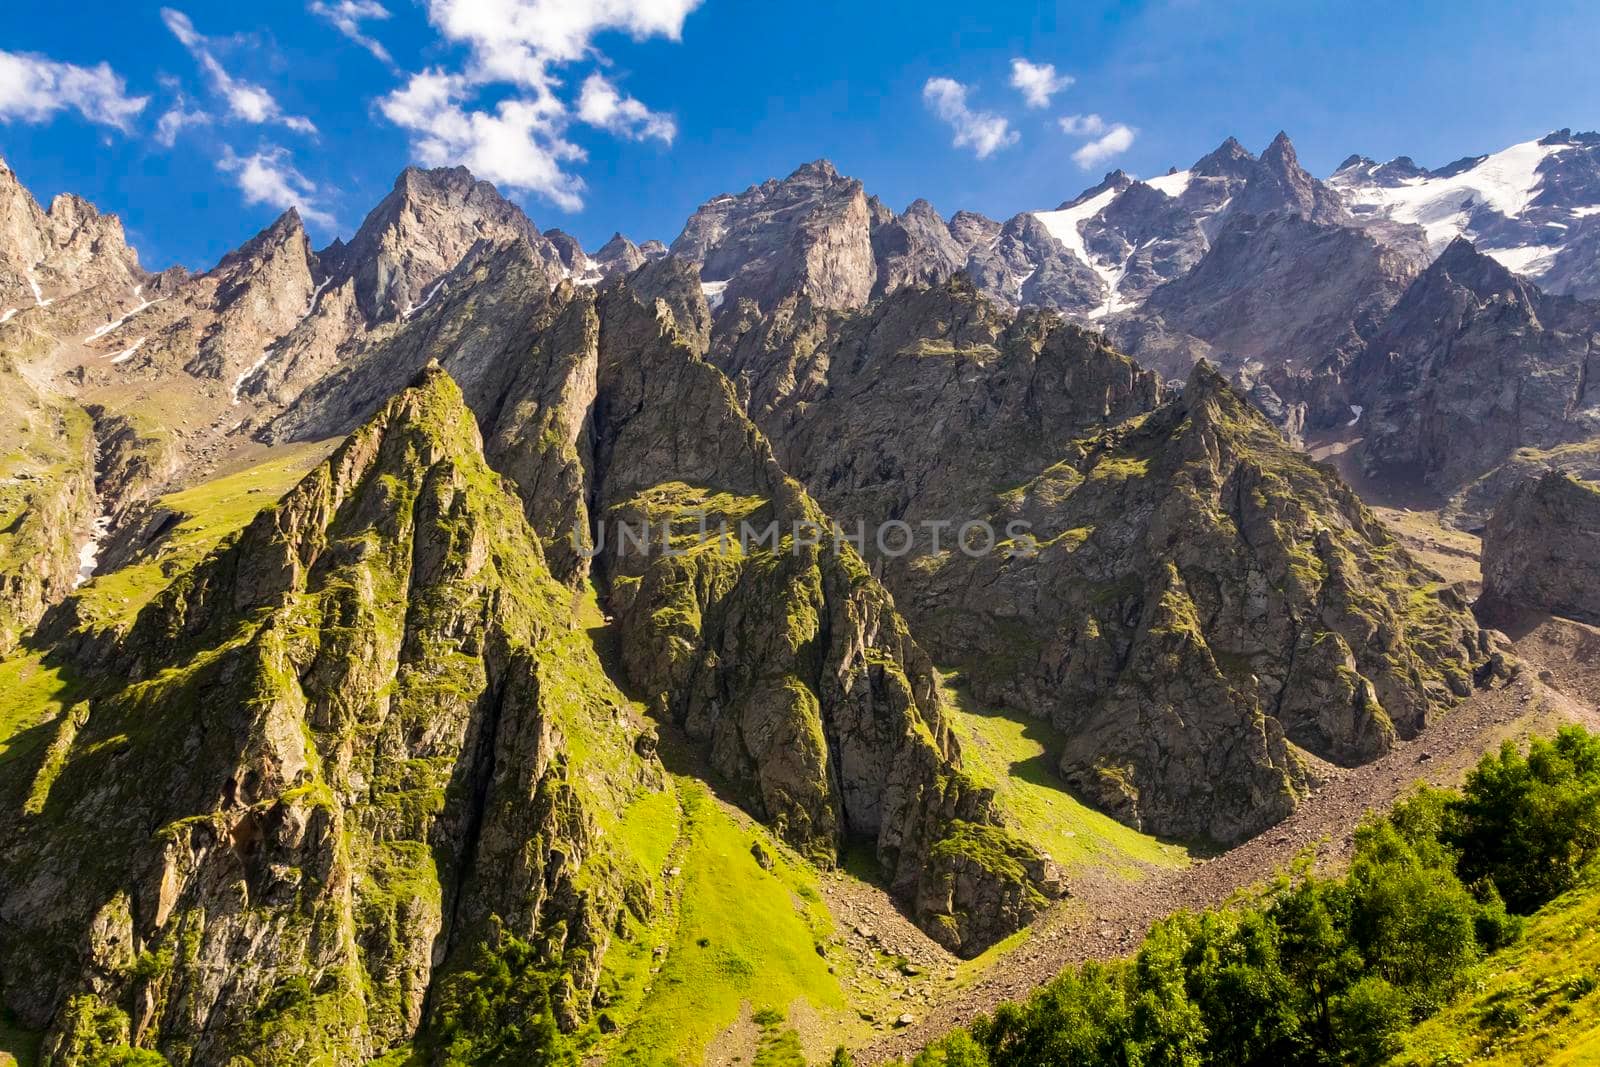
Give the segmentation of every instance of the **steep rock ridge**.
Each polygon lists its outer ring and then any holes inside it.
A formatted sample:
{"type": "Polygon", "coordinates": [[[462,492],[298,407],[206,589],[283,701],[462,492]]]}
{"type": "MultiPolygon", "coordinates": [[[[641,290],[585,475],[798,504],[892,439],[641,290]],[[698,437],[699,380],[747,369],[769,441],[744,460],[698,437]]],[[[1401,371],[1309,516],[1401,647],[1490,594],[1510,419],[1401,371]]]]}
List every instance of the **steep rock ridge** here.
{"type": "Polygon", "coordinates": [[[931,849],[963,826],[1007,855],[1027,846],[996,843],[994,798],[959,775],[959,756],[943,725],[932,674],[885,594],[857,560],[828,546],[697,553],[692,558],[620,555],[614,538],[594,560],[582,544],[591,529],[699,511],[710,499],[752,509],[720,512],[735,521],[757,511],[786,530],[797,521],[823,525],[825,517],[779,469],[760,433],[743,416],[725,378],[696,354],[708,314],[693,267],[672,256],[598,291],[565,283],[547,291],[540,265],[519,241],[502,249],[479,248],[444,285],[434,304],[307,393],[266,431],[278,441],[322,436],[381,395],[382,384],[437,352],[478,416],[491,463],[514,481],[554,574],[576,586],[595,566],[619,625],[630,683],[698,740],[747,805],[797,847],[828,863],[849,838],[872,841],[894,891],[920,911],[917,919],[953,948],[973,952],[1024,924],[1058,887],[1044,856],[1018,866],[1015,856],[986,880],[948,856],[942,877],[929,881],[931,849]],[[649,286],[651,308],[639,302],[634,285],[649,286]]]}
{"type": "Polygon", "coordinates": [[[370,212],[349,244],[338,243],[320,253],[335,286],[353,279],[357,304],[370,322],[406,315],[426,301],[431,287],[482,240],[500,244],[516,239],[524,240],[542,263],[560,270],[561,252],[537,230],[521,209],[503,198],[490,183],[477,180],[463,167],[427,170],[411,167],[402,172],[390,193],[370,212]]]}
{"type": "Polygon", "coordinates": [[[1494,472],[1505,463],[1516,469],[1571,465],[1576,469],[1593,469],[1596,460],[1585,444],[1600,436],[1600,399],[1592,388],[1600,346],[1600,307],[1568,297],[1548,295],[1458,238],[1406,292],[1353,369],[1354,390],[1368,418],[1362,461],[1372,474],[1414,480],[1448,497],[1488,475],[1465,499],[1461,522],[1481,523],[1506,485],[1494,472]]]}
{"type": "Polygon", "coordinates": [[[1096,336],[1040,311],[1013,312],[977,293],[969,281],[958,278],[938,287],[903,289],[866,313],[829,316],[798,304],[739,334],[728,331],[710,357],[737,383],[750,411],[773,439],[782,465],[807,483],[829,514],[863,519],[872,527],[893,520],[976,518],[970,510],[976,496],[1046,469],[1080,436],[1154,408],[1158,397],[1156,378],[1105,347],[1096,336]]]}
{"type": "Polygon", "coordinates": [[[0,424],[6,427],[8,442],[4,459],[0,461],[0,656],[10,653],[45,612],[72,590],[81,565],[80,548],[96,513],[95,472],[95,438],[89,415],[59,399],[41,394],[17,368],[12,357],[0,353],[0,424]]]}
{"type": "MultiPolygon", "coordinates": [[[[646,309],[625,285],[599,295],[575,291],[500,404],[489,436],[491,456],[519,485],[531,514],[562,523],[587,521],[593,561],[618,624],[629,683],[696,740],[745,804],[796,848],[829,865],[849,839],[870,842],[894,892],[910,905],[919,924],[950,948],[970,955],[1026,923],[1061,886],[1048,859],[1005,833],[993,796],[960,774],[959,752],[945,722],[932,669],[882,589],[853,550],[822,536],[827,518],[776,462],[765,439],[742,413],[726,379],[694,352],[663,301],[646,309]],[[670,527],[672,552],[641,550],[620,531],[639,532],[647,522],[658,543],[670,527]]],[[[569,567],[579,577],[584,564],[574,551],[569,567]]]]}
{"type": "MultiPolygon", "coordinates": [[[[1308,404],[1312,425],[1332,426],[1348,420],[1344,373],[1422,267],[1422,257],[1354,227],[1317,222],[1291,209],[1259,215],[1232,212],[1207,253],[1191,271],[1151,292],[1140,315],[1159,319],[1164,328],[1204,340],[1221,366],[1249,385],[1260,379],[1287,401],[1308,404]]],[[[1182,374],[1184,367],[1158,366],[1164,374],[1182,374]]]]}
{"type": "Polygon", "coordinates": [[[1487,155],[1463,159],[1434,171],[1423,170],[1406,156],[1380,164],[1359,155],[1348,158],[1328,181],[1345,199],[1358,220],[1385,219],[1424,227],[1433,255],[1440,255],[1455,238],[1465,237],[1507,269],[1530,278],[1548,292],[1600,298],[1600,273],[1596,272],[1594,251],[1600,239],[1600,134],[1564,130],[1487,155]]]}
{"type": "Polygon", "coordinates": [[[80,690],[23,769],[0,787],[0,981],[7,1004],[32,1026],[50,1025],[48,1052],[73,1063],[130,1044],[158,1050],[176,1063],[362,1062],[415,1038],[427,1048],[439,1003],[485,994],[495,1012],[537,1011],[535,1004],[498,1004],[468,966],[512,938],[535,946],[559,1020],[571,1026],[585,1018],[608,942],[656,898],[656,872],[643,870],[606,827],[636,798],[666,787],[635,722],[571,615],[571,591],[548,577],[538,540],[478,451],[477,428],[449,377],[435,368],[395,399],[282,501],[145,609],[115,654],[122,666],[80,690]]]}
{"type": "Polygon", "coordinates": [[[871,212],[860,182],[840,176],[831,163],[821,160],[801,166],[784,181],[770,180],[739,195],[722,195],[701,206],[671,246],[671,253],[701,264],[701,278],[719,294],[721,306],[733,308],[744,297],[765,309],[795,292],[825,307],[853,307],[865,303],[872,292],[876,275],[871,238],[871,212]]]}
{"type": "MultiPolygon", "coordinates": [[[[481,241],[449,273],[435,283],[427,305],[402,320],[381,325],[341,354],[333,370],[296,391],[285,410],[258,431],[262,439],[273,442],[316,439],[343,434],[386,401],[395,381],[404,381],[434,359],[441,363],[462,386],[474,411],[482,412],[499,395],[503,376],[548,316],[553,289],[561,285],[559,266],[553,268],[528,241],[518,238],[499,244],[481,241]]],[[[348,301],[345,286],[322,298],[348,301]]]]}
{"type": "MultiPolygon", "coordinates": [[[[199,330],[194,353],[182,366],[191,375],[220,379],[232,374],[241,386],[272,344],[306,316],[321,270],[297,212],[292,207],[268,228],[227,256],[186,295],[186,303],[209,306],[216,318],[199,330]]],[[[180,322],[173,341],[182,344],[191,338],[192,321],[180,322]]],[[[151,347],[152,356],[162,348],[160,338],[151,347]]]]}
{"type": "Polygon", "coordinates": [[[1232,207],[1236,213],[1259,216],[1281,212],[1291,214],[1311,222],[1326,224],[1338,224],[1348,221],[1349,216],[1338,194],[1326,184],[1315,179],[1299,165],[1297,154],[1287,134],[1280,131],[1262,155],[1232,207]]]}
{"type": "Polygon", "coordinates": [[[45,213],[5,162],[0,159],[0,316],[14,315],[84,289],[99,287],[127,290],[145,280],[135,252],[127,246],[120,221],[115,215],[101,215],[91,204],[72,194],[57,195],[45,213]]]}
{"type": "Polygon", "coordinates": [[[1575,479],[1562,471],[1551,471],[1525,479],[1501,501],[1485,529],[1483,555],[1484,591],[1477,608],[1486,618],[1514,618],[1519,609],[1533,609],[1600,625],[1600,486],[1575,479]]]}
{"type": "Polygon", "coordinates": [[[863,314],[829,319],[781,314],[715,353],[775,443],[780,461],[808,485],[840,524],[946,521],[943,547],[933,552],[927,529],[906,557],[867,548],[920,641],[964,673],[979,698],[1050,718],[1069,735],[1062,770],[1075,787],[1120,817],[1147,830],[1232,841],[1257,831],[1289,812],[1308,780],[1288,742],[1340,763],[1371,760],[1469,690],[1482,643],[1460,597],[1409,558],[1334,474],[1299,455],[1208,367],[1194,371],[1182,397],[1158,408],[1154,379],[1086,333],[1034,312],[1011,319],[965,286],[904,292],[863,314]],[[956,542],[961,522],[983,519],[1003,542],[969,556],[956,542]]]}
{"type": "Polygon", "coordinates": [[[965,264],[969,250],[953,235],[950,229],[928,201],[919,198],[908,206],[903,214],[890,217],[872,228],[871,244],[876,267],[876,277],[871,294],[872,298],[879,298],[909,283],[937,284],[947,279],[965,264]]]}
{"type": "Polygon", "coordinates": [[[1005,223],[992,243],[973,248],[964,269],[980,289],[1000,301],[1014,305],[1029,304],[1086,314],[1106,301],[1109,287],[1099,274],[1071,250],[1038,215],[1024,213],[1005,223]]]}

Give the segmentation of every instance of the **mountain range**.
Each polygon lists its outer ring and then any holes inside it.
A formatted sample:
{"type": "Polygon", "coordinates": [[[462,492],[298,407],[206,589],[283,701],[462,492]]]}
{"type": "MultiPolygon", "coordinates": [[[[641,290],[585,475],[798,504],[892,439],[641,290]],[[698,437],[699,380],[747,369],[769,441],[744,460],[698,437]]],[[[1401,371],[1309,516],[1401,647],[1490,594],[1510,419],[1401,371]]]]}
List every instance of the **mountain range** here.
{"type": "Polygon", "coordinates": [[[1424,540],[1390,526],[1373,507],[1401,503],[1468,530],[1555,520],[1520,488],[1541,468],[1600,473],[1600,423],[1588,365],[1599,338],[1600,135],[1563,132],[1436,170],[1353,157],[1326,181],[1307,174],[1284,134],[1256,157],[1231,138],[1188,169],[1141,181],[1119,171],[1059,206],[998,221],[917,201],[898,214],[825,161],[701,205],[671,245],[617,237],[590,253],[462,169],[406,170],[349,240],[316,250],[292,209],[204,273],[144,268],[114,218],[67,194],[44,209],[0,166],[0,407],[13,430],[0,491],[0,1000],[56,1063],[153,1052],[179,1064],[535,1061],[560,1046],[625,1063],[694,1058],[740,1025],[768,1040],[744,988],[833,1010],[824,1032],[863,1025],[852,997],[902,1004],[921,966],[861,920],[841,932],[842,901],[872,899],[926,959],[977,957],[1115,870],[1146,871],[1258,838],[1350,772],[1380,762],[1513,675],[1507,637],[1480,624],[1469,587],[1444,577],[1424,540]],[[771,952],[716,942],[734,890],[770,924],[771,952]],[[685,990],[725,990],[709,1008],[685,990]]]}

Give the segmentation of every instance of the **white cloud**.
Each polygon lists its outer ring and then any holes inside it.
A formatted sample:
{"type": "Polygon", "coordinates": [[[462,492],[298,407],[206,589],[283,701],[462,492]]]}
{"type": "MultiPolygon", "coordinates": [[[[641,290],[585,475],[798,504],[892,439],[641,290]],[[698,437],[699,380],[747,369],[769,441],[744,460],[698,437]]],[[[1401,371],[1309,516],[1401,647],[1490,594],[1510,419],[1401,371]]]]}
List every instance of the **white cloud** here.
{"type": "Polygon", "coordinates": [[[365,20],[387,20],[392,14],[376,0],[338,0],[331,2],[324,0],[314,0],[308,7],[312,13],[330,22],[339,32],[366,50],[383,63],[392,65],[392,60],[386,48],[379,42],[362,31],[361,23],[365,20]]]}
{"type": "Polygon", "coordinates": [[[332,228],[336,226],[335,218],[320,205],[319,188],[293,166],[285,149],[273,146],[247,156],[238,156],[229,147],[217,165],[219,170],[233,176],[248,205],[266,204],[282,211],[294,207],[305,220],[332,228]]]}
{"type": "Polygon", "coordinates": [[[128,132],[131,122],[146,106],[149,98],[128,96],[125,80],[104,62],[89,68],[53,60],[37,55],[0,51],[0,121],[44,122],[63,109],[71,108],[90,121],[128,132]]]}
{"type": "Polygon", "coordinates": [[[481,177],[515,190],[534,193],[571,212],[581,208],[585,184],[566,165],[586,159],[584,151],[565,137],[571,122],[579,121],[631,140],[654,139],[670,144],[677,133],[674,119],[619,91],[606,77],[595,71],[584,82],[578,100],[569,102],[556,95],[562,86],[553,71],[581,60],[607,63],[592,43],[601,32],[623,32],[638,40],[658,37],[679,41],[686,17],[704,0],[427,0],[428,19],[446,41],[466,46],[471,56],[459,71],[432,69],[419,73],[379,102],[380,112],[412,134],[413,154],[426,165],[462,164],[481,177]],[[491,105],[478,103],[480,92],[490,85],[511,86],[513,94],[491,105]]]}
{"type": "Polygon", "coordinates": [[[547,94],[503,100],[492,111],[466,110],[461,102],[472,91],[465,76],[432,69],[413,76],[408,84],[379,101],[380,110],[389,120],[413,133],[413,150],[420,161],[429,166],[464,165],[479,177],[513,189],[535,193],[572,212],[582,207],[583,181],[565,170],[562,164],[584,159],[584,151],[563,138],[567,117],[561,102],[547,94]]]}
{"type": "Polygon", "coordinates": [[[257,124],[277,123],[299,133],[316,134],[316,126],[306,117],[284,114],[276,99],[265,89],[257,85],[235,79],[216,58],[206,37],[198,32],[186,14],[170,8],[162,8],[161,16],[168,29],[188,49],[210,78],[215,89],[225,100],[232,115],[246,122],[257,124]]]}
{"type": "Polygon", "coordinates": [[[956,132],[952,143],[956,147],[972,147],[978,159],[984,159],[1000,149],[1017,143],[1021,135],[1010,129],[1007,119],[990,112],[972,110],[966,103],[968,88],[951,78],[931,78],[924,86],[923,97],[926,105],[942,120],[951,125],[956,132]]]}
{"type": "Polygon", "coordinates": [[[680,41],[685,19],[703,0],[428,0],[429,19],[445,38],[471,46],[475,59],[468,75],[479,82],[507,82],[535,89],[548,85],[548,67],[583,59],[590,53],[593,37],[604,31],[622,31],[639,41],[657,36],[680,41]]]}
{"type": "Polygon", "coordinates": [[[213,120],[210,114],[200,109],[190,109],[186,97],[179,88],[175,79],[163,78],[163,84],[174,93],[173,102],[158,120],[155,137],[158,143],[168,148],[173,147],[182,130],[188,127],[210,124],[213,120]]]}
{"type": "Polygon", "coordinates": [[[1091,170],[1108,160],[1127,150],[1134,142],[1137,131],[1123,124],[1118,123],[1107,128],[1103,135],[1076,150],[1072,157],[1079,167],[1085,170],[1091,170]]]}
{"type": "Polygon", "coordinates": [[[1105,131],[1107,127],[1100,115],[1092,114],[1076,114],[1063,117],[1058,120],[1059,126],[1063,132],[1070,135],[1091,137],[1099,135],[1105,131]]]}
{"type": "Polygon", "coordinates": [[[676,135],[676,124],[671,116],[652,111],[636,99],[623,95],[599,72],[590,75],[583,84],[577,114],[581,121],[631,140],[657,139],[670,146],[676,135]]]}
{"type": "Polygon", "coordinates": [[[1010,84],[1021,93],[1028,107],[1043,108],[1049,105],[1051,96],[1071,86],[1075,80],[1070,75],[1058,75],[1053,64],[1034,64],[1023,58],[1013,58],[1012,63],[1012,72],[1010,84]]]}

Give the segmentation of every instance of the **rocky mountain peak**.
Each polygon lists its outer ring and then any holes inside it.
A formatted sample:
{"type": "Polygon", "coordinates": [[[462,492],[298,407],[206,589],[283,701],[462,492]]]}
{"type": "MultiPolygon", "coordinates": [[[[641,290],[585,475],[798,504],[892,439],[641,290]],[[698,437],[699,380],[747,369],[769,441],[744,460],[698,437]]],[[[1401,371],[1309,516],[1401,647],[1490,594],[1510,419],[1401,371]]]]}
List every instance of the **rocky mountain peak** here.
{"type": "Polygon", "coordinates": [[[528,242],[542,260],[553,266],[563,265],[561,250],[544,237],[518,206],[502,197],[491,183],[477,180],[465,167],[425,169],[409,167],[400,173],[390,193],[367,215],[351,242],[337,249],[331,246],[322,254],[335,287],[353,278],[357,303],[370,321],[400,316],[421,305],[432,287],[481,239],[497,243],[520,239],[528,242]]]}
{"type": "Polygon", "coordinates": [[[1229,136],[1219,147],[1197,161],[1191,170],[1198,175],[1212,177],[1230,177],[1247,178],[1256,159],[1236,138],[1229,136]]]}
{"type": "Polygon", "coordinates": [[[1110,190],[1121,191],[1134,184],[1135,180],[1120,168],[1107,173],[1100,182],[1075,197],[1060,204],[1056,210],[1065,211],[1091,200],[1110,190]]]}
{"type": "Polygon", "coordinates": [[[1302,168],[1293,145],[1286,133],[1280,131],[1261,157],[1234,206],[1238,213],[1261,215],[1285,211],[1314,222],[1335,223],[1344,219],[1346,214],[1337,194],[1302,168]]]}
{"type": "Polygon", "coordinates": [[[829,183],[840,181],[854,181],[854,179],[844,179],[830,160],[823,158],[802,164],[786,178],[784,182],[807,181],[818,181],[829,183]]]}
{"type": "Polygon", "coordinates": [[[312,250],[299,213],[291,206],[270,224],[238,248],[224,255],[212,273],[226,276],[260,267],[286,253],[309,265],[315,263],[317,259],[312,250]]]}
{"type": "Polygon", "coordinates": [[[37,304],[36,293],[42,289],[53,299],[102,283],[130,286],[143,276],[136,253],[127,246],[119,217],[101,213],[85,199],[69,193],[56,195],[47,214],[4,160],[0,158],[0,314],[37,304]]]}

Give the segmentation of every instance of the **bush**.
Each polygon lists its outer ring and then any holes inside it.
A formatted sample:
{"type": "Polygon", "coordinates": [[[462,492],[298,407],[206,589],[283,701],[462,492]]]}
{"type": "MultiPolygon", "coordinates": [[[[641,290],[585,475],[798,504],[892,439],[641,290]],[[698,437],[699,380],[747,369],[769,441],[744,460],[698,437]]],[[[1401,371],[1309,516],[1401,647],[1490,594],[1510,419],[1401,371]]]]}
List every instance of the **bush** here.
{"type": "MultiPolygon", "coordinates": [[[[1600,855],[1600,741],[1575,727],[1533,744],[1525,758],[1511,745],[1479,762],[1460,794],[1426,788],[1359,829],[1351,868],[1342,879],[1319,879],[1302,861],[1253,906],[1173,916],[1154,926],[1132,961],[1093,963],[1063,974],[1021,1004],[1010,1004],[927,1047],[913,1067],[1019,1067],[1380,1064],[1395,1053],[1404,1030],[1437,1010],[1460,990],[1473,963],[1518,938],[1523,915],[1574,885],[1600,855]]],[[[1598,984],[1582,974],[1561,989],[1569,997],[1585,996],[1598,984]]],[[[1512,1029],[1521,1022],[1509,1008],[1489,1024],[1512,1029]]]]}
{"type": "Polygon", "coordinates": [[[1469,883],[1482,879],[1492,881],[1510,911],[1526,915],[1577,884],[1580,874],[1600,853],[1600,739],[1576,727],[1563,728],[1553,740],[1535,739],[1526,758],[1508,741],[1496,757],[1486,757],[1468,777],[1461,796],[1447,803],[1441,839],[1460,853],[1459,874],[1469,883]]]}

